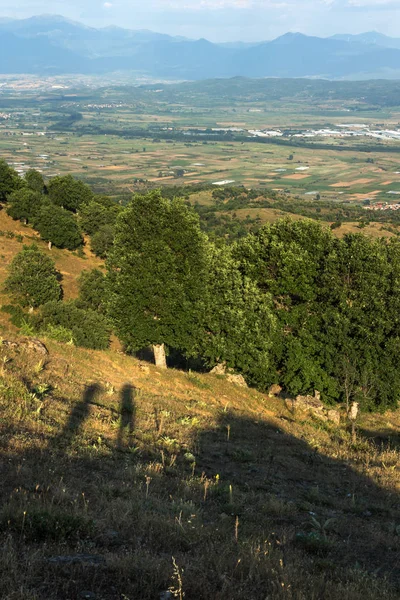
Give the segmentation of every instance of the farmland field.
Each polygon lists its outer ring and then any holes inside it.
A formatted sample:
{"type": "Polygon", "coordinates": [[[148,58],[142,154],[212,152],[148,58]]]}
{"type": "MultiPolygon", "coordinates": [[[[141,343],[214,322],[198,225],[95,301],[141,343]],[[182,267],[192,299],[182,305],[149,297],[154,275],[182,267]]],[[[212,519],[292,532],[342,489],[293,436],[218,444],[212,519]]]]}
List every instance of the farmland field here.
{"type": "Polygon", "coordinates": [[[102,79],[98,84],[61,79],[36,82],[28,78],[4,80],[0,89],[0,154],[22,174],[29,168],[39,169],[47,177],[68,172],[90,183],[96,191],[109,194],[130,193],[143,183],[150,186],[203,184],[210,185],[227,180],[238,186],[279,191],[294,197],[307,198],[358,204],[366,200],[392,202],[400,192],[400,137],[392,139],[376,136],[373,131],[397,131],[400,120],[400,106],[380,104],[374,99],[359,101],[352,99],[360,92],[354,82],[354,95],[338,91],[335,97],[323,92],[314,82],[318,92],[284,90],[277,94],[270,91],[257,94],[245,80],[239,84],[219,81],[176,85],[160,84],[143,86],[121,85],[105,86],[102,79]],[[255,137],[248,132],[269,130],[283,132],[282,137],[255,137]],[[349,137],[320,134],[320,130],[339,130],[349,129],[349,137]],[[372,131],[371,136],[357,135],[361,126],[372,131]],[[226,86],[224,93],[218,93],[218,86],[226,86]]]}

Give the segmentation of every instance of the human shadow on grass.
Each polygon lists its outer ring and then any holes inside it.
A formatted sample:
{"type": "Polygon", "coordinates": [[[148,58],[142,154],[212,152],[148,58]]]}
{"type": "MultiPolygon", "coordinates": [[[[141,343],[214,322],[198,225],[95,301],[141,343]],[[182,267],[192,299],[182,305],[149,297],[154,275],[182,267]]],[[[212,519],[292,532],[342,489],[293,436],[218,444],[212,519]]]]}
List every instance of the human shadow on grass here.
{"type": "Polygon", "coordinates": [[[117,448],[122,449],[126,440],[128,445],[132,445],[135,427],[136,409],[135,400],[136,390],[134,386],[130,384],[125,384],[121,390],[120,413],[121,417],[120,418],[119,428],[117,442],[117,448]]]}
{"type": "MultiPolygon", "coordinates": [[[[245,545],[254,545],[258,540],[275,539],[283,560],[289,562],[302,551],[311,570],[301,582],[306,597],[325,598],[321,569],[331,581],[338,577],[337,569],[351,577],[355,570],[365,571],[377,578],[385,576],[400,591],[398,567],[400,537],[390,527],[400,521],[398,493],[385,489],[351,466],[350,460],[330,458],[316,442],[324,438],[307,429],[310,442],[291,434],[279,417],[251,418],[238,411],[222,413],[215,427],[193,431],[193,453],[197,466],[187,463],[184,453],[166,470],[153,470],[147,486],[143,484],[143,473],[137,481],[130,479],[138,463],[148,464],[143,454],[122,454],[117,451],[126,436],[134,437],[136,422],[135,389],[127,384],[120,392],[120,420],[114,452],[103,452],[74,456],[60,465],[54,442],[50,442],[43,456],[47,467],[43,470],[32,451],[23,457],[25,471],[16,469],[15,461],[21,462],[20,456],[4,464],[13,486],[34,487],[38,481],[50,489],[59,485],[60,469],[65,487],[78,497],[84,490],[88,503],[88,516],[96,520],[106,497],[112,530],[121,528],[123,554],[137,547],[153,559],[158,555],[182,556],[182,538],[188,535],[183,525],[176,525],[176,498],[182,498],[182,481],[191,481],[184,493],[192,514],[201,515],[204,531],[194,544],[187,541],[186,598],[211,598],[202,590],[207,581],[219,582],[218,567],[208,557],[214,535],[211,531],[218,531],[219,554],[238,552],[233,564],[237,564],[245,545]],[[203,474],[217,485],[211,485],[207,494],[192,479],[192,468],[200,481],[203,474]],[[119,522],[121,506],[133,508],[135,516],[131,527],[123,514],[119,522]],[[307,587],[307,578],[315,579],[319,594],[307,587]],[[234,528],[237,516],[239,545],[234,543],[234,528]],[[225,528],[230,531],[229,548],[222,532],[225,528]],[[148,527],[154,522],[161,529],[155,533],[148,527]],[[330,528],[325,525],[332,518],[330,528]]],[[[114,571],[106,566],[93,574],[87,569],[77,573],[68,585],[49,575],[49,582],[60,587],[72,597],[81,589],[90,589],[101,597],[116,599],[124,594],[128,597],[154,598],[163,588],[156,589],[154,582],[156,574],[151,569],[143,570],[137,578],[141,587],[136,587],[135,579],[116,581],[114,571]],[[144,586],[152,589],[152,595],[143,593],[144,586]]],[[[77,435],[84,432],[85,421],[100,389],[96,383],[86,388],[83,398],[74,408],[62,432],[56,438],[60,445],[71,445],[77,435]]],[[[256,577],[248,581],[248,598],[261,599],[271,592],[266,581],[256,589],[256,577]]],[[[231,573],[232,585],[223,597],[216,587],[214,598],[236,600],[235,589],[240,583],[241,572],[238,568],[231,573]]],[[[94,534],[88,542],[93,552],[104,553],[94,534]]],[[[51,598],[67,597],[59,592],[51,598]]],[[[149,435],[158,435],[150,426],[149,435]]],[[[169,457],[164,449],[165,463],[169,457]]]]}
{"type": "MultiPolygon", "coordinates": [[[[219,481],[224,482],[223,510],[234,514],[237,510],[244,517],[252,511],[248,505],[230,506],[230,498],[235,489],[240,490],[244,498],[249,491],[254,503],[254,516],[260,521],[269,522],[273,530],[289,530],[292,543],[311,553],[326,553],[335,565],[353,568],[363,568],[371,573],[383,575],[396,583],[400,592],[400,536],[395,527],[400,520],[400,496],[393,481],[393,490],[382,488],[371,478],[351,466],[351,449],[347,460],[338,460],[326,455],[323,450],[323,437],[315,436],[315,442],[312,446],[302,438],[295,437],[280,427],[278,419],[251,419],[238,413],[228,413],[220,417],[219,427],[200,433],[198,441],[199,451],[196,468],[210,477],[219,476],[219,481]]],[[[393,452],[392,465],[385,466],[394,470],[396,458],[393,452]]],[[[361,454],[353,459],[355,464],[360,464],[361,454]]],[[[310,417],[310,421],[318,428],[318,422],[310,417]]],[[[333,425],[330,435],[336,436],[333,425]]],[[[311,442],[313,437],[309,431],[311,442]]]]}

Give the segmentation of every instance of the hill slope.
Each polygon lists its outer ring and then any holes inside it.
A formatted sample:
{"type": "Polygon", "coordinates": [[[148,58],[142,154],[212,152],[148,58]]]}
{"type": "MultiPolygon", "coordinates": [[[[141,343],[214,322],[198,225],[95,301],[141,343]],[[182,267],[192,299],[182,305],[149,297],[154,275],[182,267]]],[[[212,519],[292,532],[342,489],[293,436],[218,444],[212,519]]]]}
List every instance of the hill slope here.
{"type": "MultiPolygon", "coordinates": [[[[267,597],[302,600],[321,597],[333,600],[394,600],[400,594],[398,563],[400,548],[399,477],[398,460],[400,412],[360,417],[356,443],[352,443],[345,421],[338,426],[293,410],[292,402],[231,385],[223,377],[172,370],[164,372],[118,351],[90,351],[44,339],[49,353],[45,356],[30,348],[25,338],[17,337],[4,318],[1,323],[0,368],[0,478],[0,596],[6,600],[53,600],[87,598],[102,600],[180,598],[207,600],[263,600],[267,597]]],[[[94,259],[87,254],[86,259],[65,251],[52,251],[58,266],[62,268],[69,296],[73,296],[79,269],[92,266],[94,259]]],[[[21,240],[5,235],[8,217],[2,215],[1,241],[4,265],[21,246],[21,240]]],[[[30,235],[30,230],[15,224],[14,234],[30,235]]]]}

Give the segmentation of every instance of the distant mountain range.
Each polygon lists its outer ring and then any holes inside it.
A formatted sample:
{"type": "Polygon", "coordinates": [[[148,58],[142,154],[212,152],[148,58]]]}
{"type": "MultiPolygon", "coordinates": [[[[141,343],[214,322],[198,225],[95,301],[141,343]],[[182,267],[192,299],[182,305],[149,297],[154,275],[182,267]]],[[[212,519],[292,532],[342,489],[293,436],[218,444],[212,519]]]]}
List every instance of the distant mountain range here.
{"type": "Polygon", "coordinates": [[[307,77],[333,79],[400,78],[400,39],[393,38],[374,32],[357,35],[342,34],[327,38],[312,37],[297,33],[288,33],[272,41],[249,44],[239,42],[235,43],[215,44],[204,39],[192,40],[180,37],[174,37],[145,30],[129,30],[117,27],[109,27],[97,29],[54,15],[44,15],[21,20],[0,19],[0,73],[51,74],[102,74],[115,71],[135,71],[151,77],[194,80],[209,78],[241,76],[250,77],[307,77]]]}

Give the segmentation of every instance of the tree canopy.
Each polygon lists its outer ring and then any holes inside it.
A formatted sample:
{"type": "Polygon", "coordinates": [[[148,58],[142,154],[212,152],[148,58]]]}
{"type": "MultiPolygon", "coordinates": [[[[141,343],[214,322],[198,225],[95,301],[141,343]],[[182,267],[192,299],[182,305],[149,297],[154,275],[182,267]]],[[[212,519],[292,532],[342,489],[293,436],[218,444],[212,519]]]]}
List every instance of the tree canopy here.
{"type": "Polygon", "coordinates": [[[65,248],[71,250],[75,249],[82,245],[83,239],[76,221],[73,215],[63,208],[47,203],[43,204],[35,217],[33,223],[35,228],[40,234],[43,240],[50,242],[59,248],[65,248]]]}
{"type": "Polygon", "coordinates": [[[90,202],[93,197],[93,193],[89,187],[81,181],[75,179],[70,175],[53,177],[49,182],[47,186],[49,198],[54,204],[72,212],[76,212],[82,204],[90,202]]]}
{"type": "Polygon", "coordinates": [[[26,306],[37,307],[51,301],[56,301],[60,299],[62,294],[62,289],[59,282],[60,275],[56,268],[53,260],[43,252],[35,245],[24,246],[22,251],[15,256],[10,266],[8,276],[5,283],[5,290],[12,295],[17,302],[22,306],[26,306]]]}
{"type": "Polygon", "coordinates": [[[130,204],[119,216],[116,223],[115,241],[107,262],[110,295],[109,308],[116,330],[128,349],[134,351],[150,345],[156,346],[165,344],[189,354],[195,352],[201,329],[200,314],[207,274],[208,256],[207,239],[201,231],[197,215],[180,199],[166,200],[158,191],[134,197],[130,204]]]}

